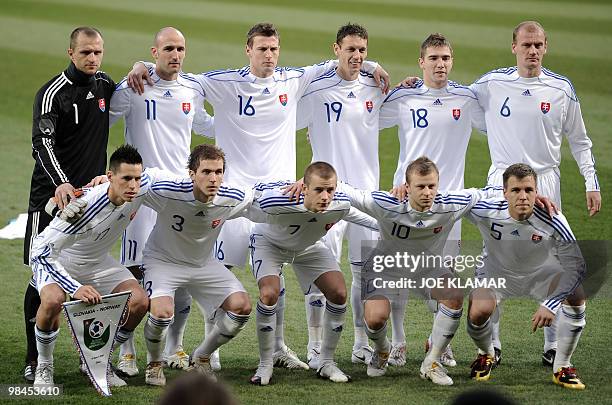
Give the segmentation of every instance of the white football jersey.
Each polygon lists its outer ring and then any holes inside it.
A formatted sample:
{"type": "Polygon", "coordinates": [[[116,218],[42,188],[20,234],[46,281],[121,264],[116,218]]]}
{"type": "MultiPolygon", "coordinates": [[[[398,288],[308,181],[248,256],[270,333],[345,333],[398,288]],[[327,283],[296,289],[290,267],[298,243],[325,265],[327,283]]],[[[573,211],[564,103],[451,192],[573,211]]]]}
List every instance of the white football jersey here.
{"type": "MultiPolygon", "coordinates": [[[[313,79],[336,66],[337,61],[330,61],[302,68],[277,67],[272,77],[260,78],[250,73],[250,67],[246,66],[240,69],[219,70],[201,74],[189,74],[181,73],[180,77],[196,84],[201,88],[207,101],[214,107],[216,144],[224,150],[227,162],[227,168],[224,176],[229,183],[250,187],[263,179],[276,180],[295,179],[296,153],[295,139],[297,102],[302,96],[306,87],[313,79]]],[[[151,75],[154,65],[146,63],[151,75]]]]}
{"type": "Polygon", "coordinates": [[[479,105],[475,94],[468,88],[451,81],[445,88],[439,89],[428,88],[420,79],[413,88],[397,87],[387,96],[380,112],[380,127],[385,128],[397,125],[400,148],[398,163],[393,182],[394,187],[405,183],[405,171],[409,163],[422,156],[426,156],[436,163],[440,173],[439,188],[445,190],[459,190],[464,188],[464,179],[465,157],[472,128],[485,132],[484,113],[479,105]]]}
{"type": "Polygon", "coordinates": [[[246,209],[253,201],[253,192],[250,188],[244,190],[222,185],[212,201],[205,203],[196,200],[193,193],[193,181],[189,178],[170,181],[159,181],[151,185],[145,204],[157,212],[157,221],[146,244],[143,255],[147,257],[151,257],[161,261],[195,267],[202,266],[207,260],[212,258],[214,244],[224,222],[229,219],[245,215],[246,209]]]}
{"type": "MultiPolygon", "coordinates": [[[[508,212],[508,202],[502,197],[481,200],[474,206],[466,217],[478,227],[484,241],[483,255],[486,261],[487,270],[497,275],[512,277],[528,276],[555,256],[563,263],[571,268],[564,268],[568,273],[575,270],[575,276],[583,271],[583,261],[576,244],[574,235],[565,217],[560,213],[552,217],[542,208],[535,206],[533,213],[528,219],[521,221],[513,219],[508,212]]],[[[543,305],[554,311],[564,297],[559,297],[543,305]]]]}
{"type": "Polygon", "coordinates": [[[298,106],[297,123],[298,129],[308,127],[308,134],[313,154],[312,161],[325,161],[334,167],[338,176],[338,180],[346,182],[363,189],[379,189],[379,164],[378,153],[379,123],[379,112],[385,96],[371,75],[362,71],[356,80],[350,81],[343,80],[334,70],[314,80],[307,88],[298,106]]]}
{"type": "Polygon", "coordinates": [[[136,147],[143,158],[144,167],[156,167],[168,170],[180,176],[187,176],[187,162],[190,152],[191,130],[198,134],[214,137],[213,120],[204,109],[204,92],[198,84],[179,76],[175,81],[163,81],[153,70],[151,77],[155,83],[153,86],[145,85],[144,93],[140,96],[129,88],[126,79],[119,83],[111,99],[110,120],[111,125],[121,118],[125,116],[125,141],[136,147]]]}
{"type": "Polygon", "coordinates": [[[572,154],[579,165],[580,173],[584,176],[587,191],[599,190],[599,184],[595,173],[594,160],[591,150],[592,143],[587,135],[578,98],[570,81],[566,78],[543,68],[540,76],[532,78],[520,78],[516,66],[494,70],[486,74],[469,87],[477,96],[485,115],[490,153],[493,166],[499,169],[504,169],[515,163],[527,163],[539,173],[560,166],[562,135],[567,136],[572,154]]]}
{"type": "MultiPolygon", "coordinates": [[[[261,235],[272,244],[283,250],[300,251],[306,249],[323,237],[332,226],[341,220],[352,222],[378,231],[377,222],[373,218],[351,207],[348,197],[340,192],[336,192],[332,201],[326,211],[316,213],[308,210],[304,205],[304,198],[302,194],[298,200],[292,200],[279,189],[275,188],[270,189],[270,185],[258,184],[254,189],[264,191],[253,203],[251,210],[261,212],[250,216],[258,222],[266,221],[267,223],[257,223],[254,227],[252,234],[261,235]],[[256,215],[264,214],[264,216],[256,219],[256,215]]],[[[272,187],[278,187],[277,182],[272,187]]]]}
{"type": "Polygon", "coordinates": [[[116,242],[120,237],[144,201],[144,196],[148,193],[151,184],[154,180],[168,177],[162,172],[155,169],[149,169],[142,174],[140,191],[132,202],[127,202],[119,206],[115,206],[108,197],[108,189],[111,183],[104,183],[88,190],[82,198],[88,203],[83,216],[72,224],[62,220],[58,217],[54,218],[49,225],[34,241],[32,248],[32,267],[43,265],[61,288],[71,295],[80,287],[79,283],[70,276],[56,260],[59,256],[81,266],[83,272],[87,272],[90,264],[101,263],[106,257],[116,242]]]}
{"type": "Polygon", "coordinates": [[[338,189],[348,196],[352,206],[378,220],[381,239],[410,250],[417,253],[423,251],[441,255],[449,233],[453,227],[454,223],[464,215],[479,201],[484,198],[491,197],[499,193],[500,187],[488,187],[484,189],[468,189],[450,192],[439,192],[434,199],[434,203],[430,209],[423,212],[413,209],[408,200],[400,201],[390,194],[382,191],[364,191],[356,189],[343,183],[339,183],[338,189]]]}

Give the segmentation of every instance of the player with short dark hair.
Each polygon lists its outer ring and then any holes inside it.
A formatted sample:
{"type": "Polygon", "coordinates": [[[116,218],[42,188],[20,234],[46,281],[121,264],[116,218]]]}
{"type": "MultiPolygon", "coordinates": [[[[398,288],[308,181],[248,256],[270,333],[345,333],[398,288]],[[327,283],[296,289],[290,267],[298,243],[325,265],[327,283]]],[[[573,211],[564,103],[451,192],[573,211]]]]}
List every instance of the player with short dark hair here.
{"type": "Polygon", "coordinates": [[[534,204],[537,191],[537,173],[530,166],[521,163],[509,166],[503,173],[504,197],[483,200],[471,208],[468,217],[479,229],[484,241],[483,264],[476,271],[476,279],[493,280],[503,278],[505,288],[477,288],[471,292],[467,328],[468,333],[479,349],[478,357],[472,364],[471,377],[477,380],[489,380],[495,361],[494,342],[492,338],[492,318],[499,301],[504,298],[530,296],[541,302],[532,319],[532,332],[541,327],[548,327],[557,319],[558,344],[553,367],[553,382],[566,388],[581,390],[585,388],[570,360],[586,324],[585,311],[585,299],[581,284],[585,270],[584,260],[567,220],[561,213],[552,216],[534,204]]]}
{"type": "MultiPolygon", "coordinates": [[[[125,145],[118,148],[111,156],[107,176],[109,181],[86,192],[82,199],[89,205],[80,219],[70,223],[57,216],[34,241],[32,247],[32,269],[35,286],[41,297],[41,304],[37,312],[35,331],[38,353],[34,385],[54,385],[53,351],[59,331],[59,315],[67,293],[72,298],[89,303],[101,303],[101,295],[130,290],[132,294],[129,303],[129,316],[125,324],[118,328],[115,342],[120,345],[131,336],[148,309],[148,297],[128,269],[121,265],[110,255],[110,251],[138,210],[151,180],[150,176],[142,173],[142,159],[135,148],[125,145]]],[[[127,384],[113,373],[109,375],[111,385],[120,386],[127,384]]]]}
{"type": "MultiPolygon", "coordinates": [[[[332,48],[338,60],[337,68],[320,76],[308,85],[298,107],[297,128],[307,127],[309,139],[313,154],[313,161],[323,161],[333,165],[338,174],[338,180],[365,189],[378,189],[380,177],[378,151],[379,127],[379,112],[385,96],[378,87],[373,76],[360,70],[368,63],[368,33],[365,27],[354,23],[349,23],[338,28],[332,48]]],[[[375,239],[373,231],[358,225],[341,221],[327,233],[324,239],[339,263],[342,258],[342,246],[345,236],[349,243],[348,256],[353,280],[351,284],[351,307],[353,312],[354,340],[351,358],[354,363],[367,363],[372,353],[363,324],[363,307],[357,283],[361,266],[361,241],[375,239]]],[[[309,338],[307,349],[307,359],[311,368],[318,369],[318,354],[321,343],[321,326],[325,305],[325,297],[314,285],[305,299],[309,338]]]]}

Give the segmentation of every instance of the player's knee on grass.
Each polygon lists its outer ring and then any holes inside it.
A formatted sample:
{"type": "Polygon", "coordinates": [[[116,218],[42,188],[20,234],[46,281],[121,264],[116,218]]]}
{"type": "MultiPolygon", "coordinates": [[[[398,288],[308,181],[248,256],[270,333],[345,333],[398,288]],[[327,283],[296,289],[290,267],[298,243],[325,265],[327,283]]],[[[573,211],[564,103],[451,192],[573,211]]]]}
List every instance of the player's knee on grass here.
{"type": "Polygon", "coordinates": [[[316,280],[315,285],[324,295],[326,299],[334,304],[341,305],[345,304],[347,299],[347,292],[344,278],[341,272],[332,271],[321,274],[316,280]]]}
{"type": "Polygon", "coordinates": [[[578,286],[574,292],[566,298],[565,302],[567,305],[574,306],[579,306],[585,304],[586,302],[585,294],[583,289],[582,286],[578,286]]]}
{"type": "Polygon", "coordinates": [[[39,313],[44,312],[42,314],[45,318],[52,319],[60,313],[62,309],[62,305],[66,299],[66,293],[56,284],[49,284],[43,288],[40,294],[41,302],[39,309],[39,313]]]}
{"type": "Polygon", "coordinates": [[[382,328],[388,320],[390,312],[390,303],[385,299],[379,299],[377,300],[370,300],[366,301],[365,306],[364,319],[367,326],[370,330],[378,330],[382,328]]]}
{"type": "Polygon", "coordinates": [[[174,317],[174,303],[172,297],[158,297],[151,299],[150,312],[154,317],[159,318],[168,319],[174,317]]]}
{"type": "Polygon", "coordinates": [[[477,326],[483,325],[491,316],[495,310],[496,300],[491,291],[486,289],[476,289],[470,294],[469,309],[468,311],[469,315],[469,319],[471,323],[477,326]]]}
{"type": "Polygon", "coordinates": [[[221,308],[227,312],[231,312],[235,314],[242,315],[249,315],[251,312],[251,305],[249,296],[244,292],[235,292],[227,298],[221,308]]]}
{"type": "Polygon", "coordinates": [[[146,313],[149,305],[149,301],[148,296],[136,280],[128,280],[119,284],[113,291],[113,293],[127,291],[131,291],[131,296],[129,302],[129,306],[130,316],[139,322],[146,313]]]}
{"type": "MultiPolygon", "coordinates": [[[[463,305],[463,295],[462,290],[450,286],[443,288],[433,288],[430,293],[430,297],[436,300],[440,303],[444,305],[448,308],[455,310],[461,309],[463,305]]],[[[444,276],[448,280],[451,276],[444,276]]]]}
{"type": "Polygon", "coordinates": [[[449,308],[454,310],[458,310],[462,308],[463,304],[463,296],[461,290],[457,289],[443,289],[440,295],[439,302],[449,308]]]}
{"type": "Polygon", "coordinates": [[[280,278],[276,276],[266,276],[260,280],[258,284],[259,288],[259,296],[262,303],[268,306],[276,305],[280,294],[280,278]]]}
{"type": "Polygon", "coordinates": [[[325,293],[324,295],[327,300],[334,304],[338,305],[342,305],[346,303],[347,297],[347,293],[346,288],[336,288],[325,293]]]}

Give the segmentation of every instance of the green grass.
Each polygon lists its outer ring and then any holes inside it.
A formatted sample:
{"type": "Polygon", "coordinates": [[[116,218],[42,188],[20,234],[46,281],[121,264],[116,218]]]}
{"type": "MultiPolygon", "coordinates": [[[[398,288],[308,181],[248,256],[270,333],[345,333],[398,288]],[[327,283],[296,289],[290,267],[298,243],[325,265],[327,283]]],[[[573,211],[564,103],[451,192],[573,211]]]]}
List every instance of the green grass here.
{"type": "MultiPolygon", "coordinates": [[[[550,41],[545,66],[571,78],[581,101],[584,119],[593,144],[603,195],[603,212],[591,219],[586,214],[583,181],[565,141],[561,168],[563,209],[578,239],[611,240],[612,217],[607,206],[612,186],[612,138],[608,135],[612,119],[610,104],[612,73],[612,6],[605,0],[496,1],[476,0],[464,2],[441,0],[432,4],[416,0],[360,0],[344,1],[314,0],[307,3],[266,0],[245,0],[217,2],[152,0],[145,3],[116,0],[94,3],[74,0],[22,1],[3,2],[0,12],[1,50],[5,56],[0,74],[0,135],[3,141],[0,163],[3,175],[0,199],[0,225],[26,210],[33,159],[31,155],[31,111],[34,94],[43,83],[66,66],[67,35],[76,25],[96,25],[105,35],[105,59],[102,67],[118,81],[136,60],[149,58],[149,48],[154,32],[166,25],[174,25],[186,33],[188,52],[184,70],[197,72],[245,65],[244,36],[249,27],[258,21],[272,21],[280,28],[282,37],[281,65],[305,65],[332,57],[331,47],[337,27],[351,20],[365,25],[370,32],[369,57],[385,66],[395,83],[407,75],[417,75],[418,44],[432,31],[441,31],[450,38],[455,52],[455,67],[450,79],[468,84],[490,69],[516,63],[510,51],[511,29],[523,19],[538,19],[544,24],[550,41]]],[[[253,319],[238,338],[222,349],[222,378],[243,403],[409,402],[420,403],[449,402],[456,394],[472,387],[493,387],[521,402],[544,403],[567,401],[598,404],[612,396],[608,379],[612,373],[611,334],[605,321],[612,290],[606,276],[597,275],[604,289],[588,306],[588,324],[573,360],[588,386],[584,393],[569,392],[550,384],[550,372],[538,365],[543,333],[529,334],[529,320],[537,304],[516,299],[505,304],[502,328],[505,360],[490,382],[478,385],[466,378],[474,351],[463,322],[453,344],[460,364],[450,372],[457,385],[445,389],[419,380],[418,367],[423,355],[421,346],[431,326],[431,316],[417,299],[409,303],[406,324],[408,339],[408,364],[403,369],[391,369],[385,379],[367,380],[364,368],[349,363],[353,329],[347,325],[337,356],[341,367],[353,376],[353,384],[337,385],[316,379],[312,373],[276,370],[273,385],[259,389],[246,383],[258,361],[253,319]]],[[[3,273],[0,306],[7,309],[0,331],[3,365],[0,374],[0,383],[21,383],[20,370],[24,353],[22,302],[29,271],[21,263],[22,241],[0,241],[0,263],[3,273]]],[[[75,351],[64,324],[56,350],[56,381],[65,385],[62,403],[102,402],[78,371],[75,351]]],[[[293,274],[289,270],[286,333],[288,343],[302,355],[307,341],[302,296],[293,274]]],[[[483,186],[490,160],[485,136],[474,134],[469,144],[465,174],[467,186],[483,186]]],[[[385,129],[380,139],[381,187],[390,187],[398,153],[397,132],[385,129]]],[[[123,403],[151,403],[162,391],[144,386],[143,376],[130,380],[130,387],[116,390],[113,399],[123,403]]],[[[188,325],[185,343],[190,350],[198,344],[204,326],[195,310],[188,325]]],[[[298,138],[298,173],[310,161],[311,153],[302,131],[298,138]]],[[[250,273],[242,270],[237,273],[253,298],[258,295],[250,273]]],[[[120,124],[112,129],[108,151],[123,142],[120,124]]],[[[464,227],[464,239],[478,239],[478,231],[468,223],[464,227]]],[[[144,367],[144,345],[139,337],[140,367],[144,367]]],[[[202,142],[202,138],[194,137],[193,144],[202,142]]]]}

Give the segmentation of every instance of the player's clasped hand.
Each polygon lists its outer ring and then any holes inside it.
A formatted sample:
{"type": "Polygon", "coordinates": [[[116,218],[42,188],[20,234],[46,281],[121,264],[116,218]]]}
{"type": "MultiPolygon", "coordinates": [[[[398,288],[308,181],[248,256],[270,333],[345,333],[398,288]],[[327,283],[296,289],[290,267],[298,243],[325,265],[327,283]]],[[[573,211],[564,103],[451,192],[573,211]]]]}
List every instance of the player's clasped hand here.
{"type": "Polygon", "coordinates": [[[87,183],[84,187],[88,188],[89,187],[94,187],[104,183],[108,182],[108,177],[105,175],[100,175],[95,177],[87,183]]]}
{"type": "Polygon", "coordinates": [[[389,90],[389,86],[390,80],[389,75],[382,67],[378,66],[374,72],[373,77],[374,75],[374,79],[379,87],[381,87],[383,94],[387,94],[389,90]]]}
{"type": "Polygon", "coordinates": [[[91,286],[87,285],[83,285],[75,292],[73,297],[78,300],[81,300],[87,304],[96,304],[101,302],[102,298],[96,289],[91,286]]]}
{"type": "Polygon", "coordinates": [[[88,202],[83,199],[79,199],[75,198],[70,201],[61,212],[59,216],[62,220],[66,221],[71,223],[76,221],[82,217],[88,202]]]}
{"type": "Polygon", "coordinates": [[[55,192],[55,196],[59,210],[63,210],[70,200],[74,198],[75,194],[74,195],[75,188],[69,183],[63,183],[56,188],[55,192]]]}
{"type": "Polygon", "coordinates": [[[130,72],[129,72],[127,77],[128,85],[131,89],[140,95],[142,95],[144,91],[144,78],[150,86],[154,85],[154,84],[148,73],[146,66],[140,62],[136,62],[130,72]]]}
{"type": "Polygon", "coordinates": [[[303,178],[290,185],[288,185],[282,188],[282,190],[285,195],[289,195],[290,201],[296,199],[294,200],[299,200],[299,197],[303,189],[304,181],[303,183],[303,178]]]}
{"type": "Polygon", "coordinates": [[[405,185],[401,185],[399,186],[395,186],[388,192],[392,195],[399,201],[404,201],[407,195],[407,190],[405,185]]]}
{"type": "Polygon", "coordinates": [[[536,332],[537,328],[546,327],[550,326],[555,318],[555,314],[543,306],[540,306],[532,318],[532,332],[536,332]]]}

